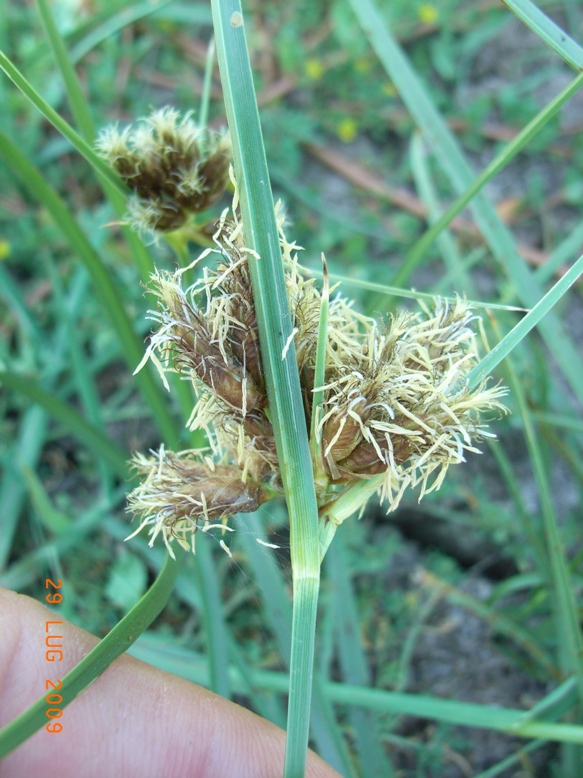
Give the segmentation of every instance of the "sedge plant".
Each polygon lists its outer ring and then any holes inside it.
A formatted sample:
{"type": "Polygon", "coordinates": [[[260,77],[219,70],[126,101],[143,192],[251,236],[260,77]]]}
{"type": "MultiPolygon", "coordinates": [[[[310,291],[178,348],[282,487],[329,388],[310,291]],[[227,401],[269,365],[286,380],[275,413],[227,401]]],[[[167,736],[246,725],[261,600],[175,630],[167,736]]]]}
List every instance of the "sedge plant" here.
{"type": "MultiPolygon", "coordinates": [[[[338,295],[331,297],[326,272],[322,294],[302,276],[294,244],[289,242],[268,191],[259,184],[268,180],[254,100],[240,7],[223,3],[214,9],[218,51],[234,148],[234,202],[211,230],[218,262],[190,287],[183,288],[182,277],[189,268],[155,274],[150,285],[158,304],[152,316],[157,326],[140,367],[151,358],[168,388],[167,372],[192,380],[198,399],[187,424],[206,432],[208,449],[173,452],[162,447],[150,457],[138,454],[132,463],[143,481],[129,496],[129,508],[140,521],[136,533],[148,526],[152,543],[159,534],[173,556],[172,543],[195,550],[196,532],[224,528],[230,515],[254,511],[264,502],[281,493],[286,497],[290,518],[294,597],[286,776],[303,774],[308,735],[319,567],[339,524],[362,507],[376,490],[394,510],[407,488],[421,484],[421,495],[440,486],[450,464],[459,463],[487,433],[479,414],[502,409],[503,389],[481,380],[471,389],[466,376],[477,359],[472,347],[472,314],[463,300],[436,300],[425,316],[402,312],[383,325],[356,312],[350,302],[338,295]],[[226,56],[241,58],[233,72],[226,56]]],[[[211,199],[224,188],[225,164],[215,165],[212,158],[225,159],[227,144],[201,138],[195,124],[168,108],[151,116],[138,130],[104,130],[99,141],[100,152],[136,192],[131,214],[137,227],[163,234],[181,228],[206,191],[211,199]]]]}
{"type": "MultiPolygon", "coordinates": [[[[163,607],[187,549],[201,552],[195,541],[198,531],[215,533],[228,554],[229,530],[274,497],[285,496],[289,513],[294,591],[289,682],[270,676],[260,682],[290,693],[285,776],[303,776],[309,731],[316,617],[321,563],[340,525],[363,508],[377,491],[392,511],[408,489],[418,485],[421,496],[440,486],[450,465],[459,464],[480,440],[491,436],[485,421],[503,412],[504,388],[487,378],[533,326],[544,320],[544,337],[550,342],[558,330],[549,312],[579,275],[581,259],[546,296],[512,256],[511,271],[531,313],[482,360],[477,356],[476,315],[463,298],[434,298],[419,312],[396,312],[382,322],[361,314],[330,280],[324,259],[321,289],[298,262],[298,248],[272,199],[248,57],[241,6],[233,0],[213,1],[213,18],[230,135],[214,133],[171,108],[161,109],[131,129],[105,129],[94,149],[88,142],[92,127],[83,121],[82,96],[66,73],[86,141],[50,111],[7,59],[1,61],[6,73],[86,157],[112,189],[129,196],[125,221],[178,249],[181,267],[175,271],[155,270],[147,283],[153,296],[153,330],[137,376],[155,410],[162,406],[152,380],[152,366],[170,391],[185,383],[193,386],[197,398],[187,423],[191,432],[204,431],[207,445],[181,450],[162,411],[166,441],[156,451],[136,453],[132,461],[134,480],[127,507],[137,520],[134,535],[146,529],[152,542],[160,536],[169,553],[159,579],[142,601],[63,682],[65,705],[127,647],[126,634],[138,635],[163,607]],[[232,207],[217,218],[199,220],[197,214],[216,203],[228,184],[230,163],[235,193],[232,207]],[[185,263],[184,242],[193,237],[209,247],[194,263],[185,263]],[[210,264],[193,283],[185,281],[206,259],[210,264]]],[[[548,711],[487,711],[482,707],[316,684],[316,697],[323,692],[329,700],[351,700],[375,710],[428,715],[442,721],[469,723],[522,735],[582,743],[581,727],[545,721],[548,711]]],[[[396,71],[404,93],[414,94],[419,126],[434,130],[437,149],[445,158],[453,146],[370,1],[354,7],[374,46],[396,71]]],[[[103,304],[126,337],[135,367],[138,347],[128,332],[126,315],[90,244],[5,138],[1,147],[32,188],[39,189],[104,291],[103,304]]],[[[431,240],[579,86],[577,78],[560,99],[476,182],[452,152],[449,161],[460,199],[410,253],[396,280],[402,283],[431,240]]],[[[552,540],[550,584],[561,594],[557,617],[570,634],[563,667],[580,681],[580,639],[573,600],[552,512],[545,504],[545,528],[552,540]]],[[[65,404],[6,371],[4,384],[31,397],[87,439],[125,475],[124,454],[65,404]]],[[[42,706],[36,705],[0,734],[0,753],[5,753],[42,724],[42,706]]],[[[581,689],[567,681],[548,704],[556,718],[571,707],[581,689]]],[[[483,208],[479,214],[500,257],[505,237],[483,208]]],[[[44,2],[39,4],[58,59],[67,57],[44,2]]],[[[562,357],[568,379],[579,392],[578,367],[562,357]]],[[[149,263],[140,253],[142,273],[149,263]]],[[[533,444],[539,477],[540,459],[533,444]]],[[[558,35],[549,38],[561,49],[558,35]]]]}

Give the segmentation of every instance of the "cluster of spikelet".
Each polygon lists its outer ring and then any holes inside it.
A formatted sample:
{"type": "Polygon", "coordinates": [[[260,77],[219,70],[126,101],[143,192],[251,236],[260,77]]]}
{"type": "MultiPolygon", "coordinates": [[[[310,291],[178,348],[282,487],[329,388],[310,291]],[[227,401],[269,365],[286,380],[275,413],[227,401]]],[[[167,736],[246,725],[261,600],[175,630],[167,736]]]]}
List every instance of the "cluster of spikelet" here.
{"type": "MultiPolygon", "coordinates": [[[[467,451],[476,451],[474,443],[489,434],[479,418],[484,411],[501,410],[502,388],[482,385],[470,390],[465,377],[477,361],[472,345],[472,315],[464,301],[436,300],[432,313],[399,313],[382,325],[357,313],[347,299],[337,296],[330,300],[322,413],[313,433],[318,437],[316,471],[324,475],[315,481],[323,517],[340,495],[356,481],[384,474],[379,490],[394,510],[407,486],[421,485],[421,494],[439,486],[450,464],[461,463],[467,451]]],[[[191,288],[182,288],[182,273],[158,272],[152,279],[152,290],[159,304],[151,315],[156,324],[144,360],[151,358],[162,374],[173,371],[193,382],[198,398],[188,427],[205,429],[210,449],[136,457],[135,464],[146,480],[130,495],[129,508],[155,534],[187,544],[186,536],[239,512],[252,511],[282,490],[260,354],[258,333],[241,225],[231,217],[223,221],[216,235],[218,261],[191,288]]],[[[321,295],[313,279],[306,279],[282,233],[281,237],[307,430],[311,425],[315,366],[321,295]]]]}
{"type": "Polygon", "coordinates": [[[179,112],[172,108],[166,107],[153,113],[136,126],[131,126],[121,131],[115,126],[108,127],[101,132],[97,142],[97,150],[124,181],[134,194],[129,202],[129,221],[136,229],[146,232],[168,232],[181,228],[192,214],[202,212],[214,204],[222,195],[228,182],[228,172],[231,159],[231,148],[229,135],[198,127],[188,114],[181,119],[179,112]]]}
{"type": "MultiPolygon", "coordinates": [[[[420,495],[439,487],[449,466],[464,461],[466,451],[476,451],[475,442],[489,435],[480,419],[482,412],[502,412],[503,388],[482,383],[471,390],[466,377],[477,361],[472,328],[473,315],[464,301],[436,299],[432,312],[395,314],[382,324],[355,311],[351,302],[337,294],[329,301],[323,386],[315,386],[317,341],[322,304],[321,292],[297,263],[296,246],[287,242],[279,219],[280,238],[307,428],[315,439],[311,446],[318,502],[322,519],[332,514],[334,505],[355,483],[375,478],[382,496],[394,510],[406,488],[421,485],[420,495]],[[322,391],[323,400],[314,424],[312,419],[314,390],[322,391]]],[[[235,513],[252,511],[283,491],[262,365],[257,322],[248,265],[250,254],[235,207],[214,224],[214,249],[207,249],[194,264],[211,254],[216,260],[191,287],[183,288],[184,271],[154,273],[150,288],[158,303],[150,318],[156,323],[142,363],[152,359],[168,389],[166,373],[173,372],[194,384],[197,400],[187,425],[205,431],[209,448],[173,453],[162,448],[151,456],[137,455],[132,462],[144,480],[129,496],[129,509],[140,521],[137,531],[149,526],[151,541],[160,533],[172,554],[171,541],[194,548],[195,531],[223,525],[235,513]]],[[[227,143],[224,138],[205,141],[207,157],[200,151],[199,134],[189,119],[179,121],[178,113],[166,108],[149,118],[144,129],[102,135],[101,148],[138,194],[138,208],[156,210],[158,221],[148,224],[160,231],[176,228],[179,213],[194,211],[202,201],[206,206],[217,200],[226,185],[227,143]],[[171,159],[172,172],[151,186],[151,172],[162,158],[171,159]],[[185,183],[198,181],[198,195],[185,183]],[[190,167],[191,175],[175,172],[190,167]]]]}

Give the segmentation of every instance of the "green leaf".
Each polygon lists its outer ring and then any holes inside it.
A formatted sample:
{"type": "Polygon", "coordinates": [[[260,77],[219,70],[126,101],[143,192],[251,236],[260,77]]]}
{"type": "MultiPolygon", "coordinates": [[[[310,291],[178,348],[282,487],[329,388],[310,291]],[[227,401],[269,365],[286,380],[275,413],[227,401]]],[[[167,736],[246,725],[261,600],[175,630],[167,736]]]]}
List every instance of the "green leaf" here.
{"type": "Polygon", "coordinates": [[[548,313],[575,282],[583,271],[583,254],[567,272],[514,328],[476,365],[468,375],[469,386],[474,386],[494,370],[494,369],[520,342],[548,313]]]}
{"type": "MultiPolygon", "coordinates": [[[[78,127],[85,141],[91,145],[96,133],[91,111],[69,57],[64,43],[54,22],[47,0],[36,0],[47,38],[52,48],[55,60],[64,81],[69,104],[78,127]]],[[[133,231],[129,225],[122,223],[121,229],[131,249],[134,260],[139,270],[142,282],[146,283],[154,269],[151,257],[137,234],[133,231]]],[[[118,218],[122,220],[126,212],[126,198],[120,189],[120,180],[114,186],[109,179],[100,178],[104,191],[111,203],[118,218]]]]}
{"type": "MultiPolygon", "coordinates": [[[[177,576],[180,570],[180,564],[166,555],[166,560],[161,572],[152,586],[137,605],[101,640],[93,650],[62,679],[63,684],[60,692],[63,698],[62,707],[66,707],[89,685],[104,672],[115,659],[127,650],[155,619],[164,607],[171,593],[177,576]]],[[[0,758],[5,756],[46,724],[46,702],[44,694],[37,702],[14,719],[0,730],[0,758]]],[[[178,558],[182,559],[184,553],[179,549],[177,553],[178,558]]]]}
{"type": "Polygon", "coordinates": [[[20,90],[42,114],[72,145],[89,163],[101,177],[126,196],[129,192],[119,177],[80,135],[76,133],[70,126],[38,93],[4,53],[0,51],[0,67],[20,90]]]}
{"type": "MultiPolygon", "coordinates": [[[[557,114],[560,109],[583,85],[583,74],[580,74],[532,120],[505,147],[484,169],[465,190],[432,225],[409,251],[405,260],[396,275],[394,282],[399,283],[406,278],[423,257],[430,246],[462,210],[470,203],[489,181],[495,177],[557,114]]],[[[444,134],[443,143],[443,151],[461,159],[461,153],[453,148],[446,150],[447,139],[444,134]]],[[[484,205],[485,201],[478,200],[478,204],[484,205]]],[[[465,166],[470,176],[471,171],[465,166]]],[[[462,175],[459,179],[461,188],[462,175]]],[[[452,135],[451,140],[455,143],[452,135]]]]}
{"type": "Polygon", "coordinates": [[[0,370],[0,385],[22,393],[34,402],[38,403],[49,415],[63,424],[85,445],[95,454],[104,459],[109,466],[125,479],[128,475],[127,454],[120,446],[112,441],[97,428],[83,418],[81,414],[72,407],[66,404],[53,394],[46,391],[31,377],[20,376],[8,371],[0,370]]]}
{"type": "Polygon", "coordinates": [[[290,517],[292,571],[294,582],[291,676],[285,775],[289,778],[301,775],[305,769],[308,740],[320,555],[318,540],[317,506],[308,438],[294,346],[289,347],[292,329],[273,202],[247,48],[241,6],[238,0],[213,0],[212,7],[218,58],[228,120],[232,138],[236,177],[239,184],[242,216],[246,243],[260,258],[248,257],[260,339],[261,353],[281,475],[290,517]]]}
{"type": "MultiPolygon", "coordinates": [[[[397,88],[407,108],[431,145],[440,164],[457,193],[464,196],[477,184],[473,172],[456,139],[439,113],[427,90],[412,67],[407,56],[387,27],[373,0],[350,0],[351,5],[374,50],[397,88]]],[[[501,267],[508,275],[519,298],[527,308],[534,307],[543,296],[543,290],[516,250],[512,236],[500,219],[490,201],[480,192],[474,198],[471,207],[475,220],[501,267]]],[[[564,328],[554,312],[547,312],[545,320],[541,322],[540,333],[548,347],[555,355],[557,361],[578,400],[583,404],[583,365],[564,328]]],[[[583,75],[576,78],[570,87],[583,85],[583,75]]]]}
{"type": "Polygon", "coordinates": [[[530,0],[504,0],[505,4],[534,32],[550,47],[556,51],[568,64],[576,70],[583,70],[583,48],[576,43],[572,38],[547,16],[530,0]]]}
{"type": "MultiPolygon", "coordinates": [[[[330,702],[343,704],[352,708],[360,707],[383,714],[408,715],[462,726],[503,732],[513,737],[528,738],[542,738],[559,742],[583,744],[583,726],[564,723],[556,723],[552,720],[568,712],[576,701],[576,695],[572,694],[572,680],[568,680],[560,691],[561,703],[555,705],[556,689],[535,706],[542,709],[547,700],[551,700],[548,710],[543,710],[541,718],[530,718],[531,711],[461,702],[422,695],[390,692],[386,690],[332,682],[323,682],[323,688],[330,702]]],[[[176,667],[178,673],[197,683],[208,686],[208,665],[205,658],[187,649],[182,649],[182,660],[176,667]]],[[[272,671],[261,670],[254,672],[254,688],[267,689],[284,694],[288,692],[288,679],[286,675],[272,671]]],[[[155,662],[155,655],[149,647],[153,641],[148,635],[144,640],[138,641],[130,653],[142,659],[155,662]]],[[[238,671],[231,667],[229,671],[235,692],[241,691],[243,687],[238,671]]]]}
{"type": "MultiPolygon", "coordinates": [[[[143,346],[137,336],[126,312],[118,286],[114,282],[110,273],[59,195],[45,180],[41,174],[7,136],[0,132],[0,153],[31,193],[47,210],[75,253],[86,267],[92,279],[96,293],[119,339],[123,356],[132,372],[141,361],[143,354],[143,346]]],[[[148,364],[137,376],[136,380],[139,388],[150,407],[152,414],[167,442],[171,447],[176,447],[179,439],[173,421],[150,366],[148,364]]]]}

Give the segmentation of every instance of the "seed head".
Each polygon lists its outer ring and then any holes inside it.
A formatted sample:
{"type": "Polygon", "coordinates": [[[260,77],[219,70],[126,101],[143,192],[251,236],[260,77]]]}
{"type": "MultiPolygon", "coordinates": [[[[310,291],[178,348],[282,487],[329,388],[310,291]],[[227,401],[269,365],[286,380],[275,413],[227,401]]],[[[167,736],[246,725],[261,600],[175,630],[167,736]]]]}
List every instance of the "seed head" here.
{"type": "Polygon", "coordinates": [[[134,193],[129,208],[129,220],[138,230],[165,232],[175,230],[182,226],[192,214],[206,210],[221,197],[228,183],[228,171],[231,158],[231,147],[228,135],[199,128],[188,114],[181,119],[179,112],[172,108],[166,107],[153,113],[139,124],[120,131],[114,126],[103,129],[97,141],[97,150],[118,173],[134,193]]]}
{"type": "MultiPolygon", "coordinates": [[[[397,313],[381,324],[355,311],[352,302],[336,293],[329,301],[323,386],[315,386],[317,342],[322,299],[316,284],[297,263],[296,246],[286,241],[278,213],[288,298],[293,325],[293,339],[298,362],[307,429],[315,436],[311,448],[321,516],[334,516],[334,506],[355,486],[370,479],[394,510],[406,488],[421,484],[420,496],[439,487],[449,466],[463,462],[467,452],[477,452],[476,442],[490,436],[482,415],[506,412],[500,400],[507,390],[483,382],[472,389],[466,377],[477,362],[472,323],[476,318],[464,300],[435,299],[432,311],[397,313]],[[312,423],[314,390],[323,393],[319,417],[312,423]]],[[[150,315],[156,326],[143,360],[152,358],[166,383],[165,373],[174,372],[193,382],[197,399],[188,424],[206,431],[211,454],[161,452],[154,458],[136,457],[134,464],[147,480],[130,496],[129,509],[151,527],[152,538],[162,530],[167,545],[175,538],[184,546],[186,536],[212,520],[224,520],[234,513],[255,510],[263,501],[283,491],[262,365],[256,314],[251,289],[248,261],[250,254],[235,210],[216,223],[215,247],[200,256],[213,256],[217,262],[186,290],[182,286],[183,271],[154,273],[151,288],[158,306],[150,315]]]]}
{"type": "Polygon", "coordinates": [[[194,544],[194,535],[200,529],[206,531],[214,526],[223,526],[226,519],[236,513],[255,511],[267,497],[261,486],[249,478],[243,480],[241,470],[232,465],[216,464],[210,459],[204,459],[201,452],[187,450],[178,453],[166,452],[163,446],[158,452],[149,457],[137,454],[131,464],[144,479],[138,488],[129,495],[128,508],[141,522],[134,535],[146,526],[150,527],[150,546],[160,532],[172,556],[171,540],[176,540],[182,547],[189,548],[188,537],[194,544]]]}
{"type": "Polygon", "coordinates": [[[149,314],[158,327],[151,337],[144,359],[151,358],[159,369],[167,387],[165,373],[174,371],[192,382],[198,398],[189,420],[190,429],[204,429],[215,456],[233,462],[246,474],[260,482],[278,486],[279,473],[272,425],[265,411],[268,402],[261,363],[257,325],[245,252],[241,253],[236,245],[236,226],[222,223],[220,227],[216,252],[204,252],[218,257],[214,267],[205,270],[201,279],[185,290],[182,285],[183,272],[157,272],[152,276],[151,290],[157,299],[157,309],[149,314]]]}
{"type": "Polygon", "coordinates": [[[497,386],[487,388],[485,382],[473,389],[468,386],[467,375],[477,361],[470,322],[475,318],[464,301],[458,298],[453,304],[437,298],[433,313],[404,313],[393,316],[383,328],[364,322],[360,349],[344,352],[344,362],[327,372],[323,416],[321,423],[323,465],[332,482],[344,483],[386,472],[381,494],[390,499],[391,510],[395,508],[404,487],[422,483],[421,495],[440,486],[449,465],[462,462],[467,451],[476,452],[475,442],[490,435],[479,416],[485,412],[505,412],[500,400],[507,390],[497,386]],[[428,479],[435,472],[437,476],[430,487],[428,479]]]}

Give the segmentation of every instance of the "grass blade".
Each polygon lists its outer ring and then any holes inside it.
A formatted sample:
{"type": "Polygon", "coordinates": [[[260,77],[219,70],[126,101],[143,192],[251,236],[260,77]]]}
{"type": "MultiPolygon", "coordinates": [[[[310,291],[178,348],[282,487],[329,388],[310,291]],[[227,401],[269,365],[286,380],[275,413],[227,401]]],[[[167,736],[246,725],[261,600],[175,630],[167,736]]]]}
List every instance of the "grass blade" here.
{"type": "MultiPolygon", "coordinates": [[[[130,25],[162,10],[171,4],[176,5],[175,0],[157,0],[154,4],[149,0],[139,3],[118,9],[109,6],[102,14],[96,14],[92,16],[88,23],[81,24],[66,36],[68,41],[72,44],[71,55],[71,62],[76,63],[88,53],[110,37],[130,25]]],[[[206,17],[201,15],[201,20],[208,24],[210,20],[207,12],[206,17]]]]}
{"type": "MultiPolygon", "coordinates": [[[[343,680],[348,684],[365,686],[370,683],[369,671],[365,654],[362,644],[361,631],[356,601],[350,576],[350,567],[346,550],[346,533],[341,530],[336,536],[327,556],[327,572],[333,587],[333,592],[337,640],[343,680]]],[[[349,720],[355,735],[361,774],[371,778],[389,778],[393,772],[383,748],[378,723],[369,711],[351,707],[348,712],[349,720]]]]}
{"type": "MultiPolygon", "coordinates": [[[[9,557],[18,521],[26,496],[26,488],[22,473],[22,466],[35,469],[42,451],[48,429],[48,416],[42,408],[36,405],[27,409],[20,424],[18,435],[6,455],[5,465],[0,486],[0,503],[2,507],[0,518],[0,569],[4,568],[9,557]]],[[[46,337],[29,311],[26,302],[19,293],[10,273],[4,268],[0,268],[0,288],[19,321],[21,330],[30,341],[35,360],[46,366],[46,386],[51,389],[65,367],[69,348],[68,325],[62,322],[45,351],[46,337]]],[[[67,302],[73,315],[78,315],[83,303],[84,269],[80,267],[71,286],[71,291],[67,302]]]]}
{"type": "MultiPolygon", "coordinates": [[[[323,686],[330,701],[351,706],[357,706],[384,714],[408,715],[449,723],[454,725],[487,729],[526,739],[541,738],[559,742],[583,744],[583,726],[553,722],[549,717],[538,719],[530,717],[530,711],[461,702],[414,694],[400,693],[333,682],[324,682],[323,686]]],[[[208,686],[209,680],[208,666],[205,658],[183,648],[183,655],[188,658],[177,666],[177,672],[192,681],[208,686]]],[[[255,672],[253,678],[255,687],[285,694],[288,688],[288,678],[285,674],[264,670],[255,672]]],[[[236,669],[231,667],[230,672],[234,693],[244,693],[244,682],[236,669]]],[[[148,635],[145,640],[138,641],[130,653],[141,658],[147,658],[144,648],[150,640],[148,635]]],[[[566,712],[564,705],[552,713],[560,715],[566,712]]],[[[569,698],[566,702],[572,704],[573,700],[569,698]]],[[[554,697],[554,691],[548,697],[554,697]]]]}
{"type": "Polygon", "coordinates": [[[442,215],[425,233],[409,251],[394,280],[396,284],[401,283],[401,279],[406,279],[421,260],[428,249],[435,240],[483,188],[486,184],[500,172],[557,113],[562,106],[583,86],[583,74],[580,74],[530,122],[523,129],[484,169],[474,180],[464,193],[453,202],[442,215]]]}
{"type": "Polygon", "coordinates": [[[47,392],[30,377],[19,376],[11,372],[2,370],[0,374],[0,384],[24,395],[33,402],[37,403],[53,418],[61,423],[85,445],[102,459],[121,477],[125,479],[128,475],[127,462],[128,456],[127,452],[103,433],[100,429],[89,422],[77,411],[51,393],[47,392]]]}
{"type": "Polygon", "coordinates": [[[495,778],[505,772],[510,768],[516,765],[519,766],[525,763],[525,755],[531,753],[545,745],[547,741],[541,740],[535,740],[508,757],[502,760],[492,767],[475,775],[474,778],[495,778]]]}
{"type": "Polygon", "coordinates": [[[127,196],[127,189],[114,171],[100,158],[89,144],[73,130],[67,122],[47,103],[13,64],[4,53],[0,51],[0,67],[19,89],[43,115],[72,145],[89,163],[103,179],[119,190],[122,195],[127,196]]]}
{"type": "Polygon", "coordinates": [[[260,338],[261,352],[279,461],[290,518],[292,563],[294,591],[290,693],[285,775],[289,778],[304,775],[309,728],[316,613],[319,582],[318,516],[308,437],[305,422],[295,351],[293,347],[284,352],[292,331],[274,208],[245,36],[241,6],[238,0],[213,0],[212,5],[217,50],[227,114],[232,140],[237,179],[240,183],[241,208],[247,244],[256,251],[260,259],[248,258],[260,338]]]}
{"type": "MultiPolygon", "coordinates": [[[[548,580],[550,591],[552,608],[554,612],[555,640],[558,650],[559,662],[565,676],[573,675],[576,679],[579,702],[573,716],[581,722],[581,706],[583,702],[583,636],[570,573],[552,501],[546,467],[531,418],[526,397],[510,360],[507,363],[510,375],[510,384],[513,394],[517,401],[522,419],[528,449],[539,493],[545,541],[550,573],[548,580]]],[[[561,754],[561,774],[568,778],[579,778],[583,750],[582,746],[564,745],[561,754]]]]}
{"type": "Polygon", "coordinates": [[[541,284],[549,280],[560,267],[564,264],[571,261],[572,257],[577,255],[583,243],[583,222],[574,228],[570,234],[554,248],[547,261],[535,271],[535,276],[541,284]]]}
{"type": "Polygon", "coordinates": [[[54,57],[63,78],[68,99],[76,124],[85,140],[91,141],[95,135],[95,127],[80,85],[73,68],[69,60],[65,46],[54,21],[47,0],[36,0],[36,5],[45,31],[46,37],[52,49],[54,57]]]}
{"type": "MultiPolygon", "coordinates": [[[[139,602],[98,644],[93,650],[62,679],[62,688],[60,692],[63,698],[61,705],[65,707],[71,702],[88,686],[105,671],[114,660],[128,649],[162,611],[171,593],[181,565],[167,555],[165,564],[155,582],[139,602]]],[[[0,730],[0,759],[46,724],[46,702],[44,694],[37,702],[0,730]]],[[[184,555],[179,550],[180,558],[184,555]]]]}
{"type": "MultiPolygon", "coordinates": [[[[395,286],[366,281],[362,279],[349,277],[336,273],[330,273],[330,278],[338,282],[351,286],[376,292],[380,294],[414,300],[425,300],[431,303],[435,301],[435,295],[431,293],[420,292],[414,289],[408,290],[395,286]]],[[[493,302],[487,302],[475,300],[467,300],[468,305],[473,308],[510,311],[527,311],[528,309],[511,305],[493,302]]],[[[301,272],[310,275],[322,276],[321,271],[300,268],[301,272]]],[[[452,303],[456,302],[456,297],[441,296],[446,300],[452,303]]]]}
{"type": "Polygon", "coordinates": [[[207,644],[207,653],[210,670],[210,688],[216,693],[229,699],[231,698],[230,680],[228,674],[229,650],[229,638],[223,614],[220,586],[210,544],[210,537],[204,536],[198,542],[196,548],[196,558],[194,562],[194,569],[201,596],[207,644]]]}
{"type": "MultiPolygon", "coordinates": [[[[16,439],[6,453],[6,459],[0,484],[0,504],[2,508],[0,516],[0,569],[4,569],[8,561],[10,554],[19,516],[22,510],[27,494],[26,486],[22,476],[21,465],[25,464],[31,468],[35,468],[40,458],[46,438],[48,423],[47,414],[39,407],[32,407],[27,410],[21,421],[18,434],[16,439]]],[[[2,380],[2,373],[0,373],[0,384],[2,380]]]]}
{"type": "MultiPolygon", "coordinates": [[[[259,513],[234,517],[238,540],[243,545],[261,594],[263,607],[267,615],[267,620],[275,636],[280,653],[288,667],[291,654],[292,620],[292,611],[282,573],[268,549],[260,545],[256,540],[267,541],[259,513]]],[[[332,766],[344,776],[353,776],[352,762],[338,724],[335,720],[328,715],[329,705],[325,682],[315,683],[312,716],[312,733],[320,755],[332,766]]],[[[289,678],[286,675],[284,694],[288,692],[289,678]]],[[[258,673],[254,672],[254,679],[258,673]]]]}
{"type": "MultiPolygon", "coordinates": [[[[83,137],[87,143],[91,144],[95,138],[96,132],[89,104],[86,100],[74,69],[69,58],[64,42],[59,33],[50,10],[47,0],[36,0],[37,7],[56,62],[64,82],[68,100],[76,123],[83,137]]],[[[154,269],[151,257],[137,234],[126,224],[121,223],[121,230],[131,249],[136,265],[139,270],[142,282],[146,283],[154,269]]],[[[100,178],[104,191],[111,203],[118,218],[122,220],[126,212],[126,197],[107,179],[100,178]]]]}
{"type": "Polygon", "coordinates": [[[518,403],[522,419],[528,448],[540,496],[544,531],[551,575],[551,584],[554,596],[552,599],[557,612],[556,635],[564,670],[576,677],[578,687],[579,701],[583,705],[583,635],[581,631],[577,606],[570,574],[563,550],[564,545],[561,539],[551,496],[547,473],[538,441],[535,428],[530,417],[527,401],[520,383],[511,363],[508,362],[512,392],[518,403]]]}
{"type": "MultiPolygon", "coordinates": [[[[410,143],[410,151],[411,169],[420,198],[426,207],[430,223],[434,225],[440,221],[442,210],[438,201],[438,197],[429,164],[429,154],[427,153],[421,132],[415,132],[410,143]]],[[[440,255],[451,280],[457,282],[457,287],[462,289],[469,293],[472,288],[472,282],[462,261],[457,243],[451,233],[445,229],[435,237],[440,255]]]]}
{"type": "Polygon", "coordinates": [[[494,369],[543,318],[577,280],[583,271],[583,254],[569,270],[532,309],[472,370],[468,375],[468,381],[471,387],[475,385],[494,370],[494,369]]]}
{"type": "Polygon", "coordinates": [[[522,21],[550,47],[554,50],[575,70],[583,70],[583,49],[571,38],[553,21],[547,16],[530,0],[503,0],[516,16],[522,21]]]}
{"type": "Polygon", "coordinates": [[[54,537],[50,541],[25,554],[7,568],[0,576],[0,586],[15,590],[21,590],[38,582],[39,577],[46,568],[50,568],[56,557],[60,557],[67,552],[78,547],[90,533],[103,526],[107,516],[120,501],[125,497],[125,486],[114,491],[112,495],[101,499],[88,510],[76,518],[67,532],[54,537]]]}
{"type": "MultiPolygon", "coordinates": [[[[123,356],[132,372],[141,361],[143,354],[143,347],[133,328],[126,312],[119,292],[108,271],[76,221],[71,215],[65,203],[37,170],[11,141],[0,131],[0,153],[36,199],[47,209],[74,252],[85,265],[92,279],[95,290],[110,320],[119,339],[123,356]]],[[[151,410],[152,414],[168,444],[175,448],[178,444],[178,437],[173,420],[150,367],[146,366],[136,377],[137,384],[151,410]]]]}

